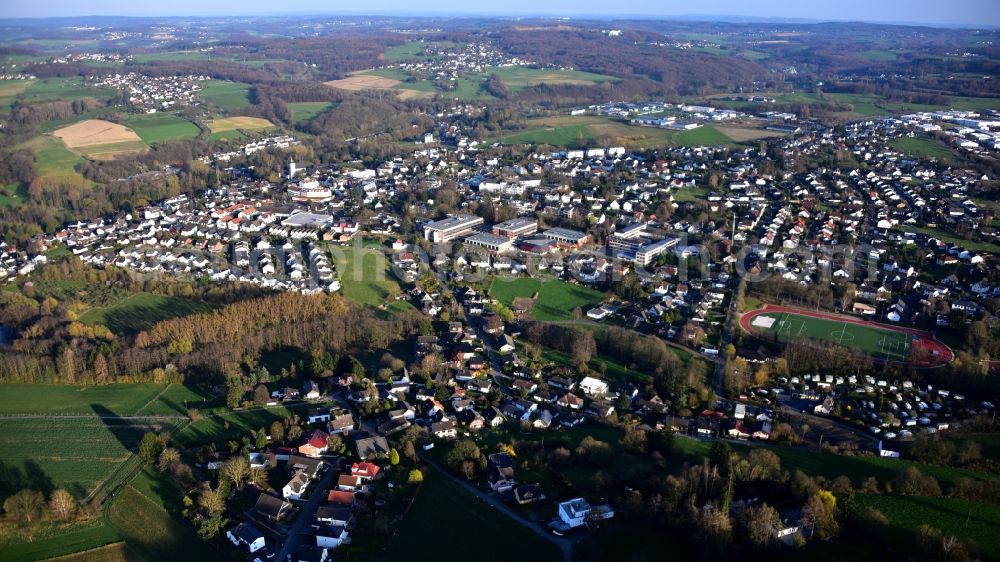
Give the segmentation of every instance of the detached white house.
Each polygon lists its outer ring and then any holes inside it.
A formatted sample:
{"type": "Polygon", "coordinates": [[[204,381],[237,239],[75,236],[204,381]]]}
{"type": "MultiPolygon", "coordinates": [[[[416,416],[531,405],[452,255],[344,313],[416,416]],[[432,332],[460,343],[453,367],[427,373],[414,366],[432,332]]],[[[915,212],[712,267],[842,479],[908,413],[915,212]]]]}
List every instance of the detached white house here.
{"type": "Polygon", "coordinates": [[[245,522],[226,532],[227,536],[232,543],[239,548],[246,548],[250,553],[254,553],[265,547],[266,543],[265,536],[251,524],[245,522]]]}
{"type": "Polygon", "coordinates": [[[609,390],[608,384],[605,382],[595,378],[587,376],[579,384],[579,389],[589,396],[599,396],[607,394],[609,390]]]}

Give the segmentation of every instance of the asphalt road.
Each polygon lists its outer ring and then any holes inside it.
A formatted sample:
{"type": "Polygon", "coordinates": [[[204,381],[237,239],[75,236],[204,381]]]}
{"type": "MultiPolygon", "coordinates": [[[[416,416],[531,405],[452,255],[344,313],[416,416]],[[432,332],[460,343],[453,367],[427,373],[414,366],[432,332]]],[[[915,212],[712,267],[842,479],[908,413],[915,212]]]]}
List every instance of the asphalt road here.
{"type": "Polygon", "coordinates": [[[301,508],[299,513],[289,530],[284,544],[276,558],[276,562],[282,562],[288,559],[288,555],[292,554],[298,549],[301,532],[313,521],[313,517],[325,494],[336,471],[330,464],[326,463],[327,469],[313,489],[310,498],[305,507],[301,508]]]}

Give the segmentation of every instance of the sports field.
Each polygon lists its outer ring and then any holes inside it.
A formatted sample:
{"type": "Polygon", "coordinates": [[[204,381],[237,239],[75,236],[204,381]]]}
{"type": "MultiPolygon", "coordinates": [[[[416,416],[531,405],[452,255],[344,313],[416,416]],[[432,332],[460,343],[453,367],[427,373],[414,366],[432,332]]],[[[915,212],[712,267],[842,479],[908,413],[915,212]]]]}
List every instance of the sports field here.
{"type": "Polygon", "coordinates": [[[765,304],[765,308],[745,313],[739,322],[745,331],[764,337],[776,339],[780,342],[801,341],[811,341],[821,344],[835,344],[866,354],[878,360],[926,366],[938,366],[949,362],[953,356],[949,348],[933,339],[932,334],[911,329],[874,323],[854,318],[777,306],[765,304]]]}

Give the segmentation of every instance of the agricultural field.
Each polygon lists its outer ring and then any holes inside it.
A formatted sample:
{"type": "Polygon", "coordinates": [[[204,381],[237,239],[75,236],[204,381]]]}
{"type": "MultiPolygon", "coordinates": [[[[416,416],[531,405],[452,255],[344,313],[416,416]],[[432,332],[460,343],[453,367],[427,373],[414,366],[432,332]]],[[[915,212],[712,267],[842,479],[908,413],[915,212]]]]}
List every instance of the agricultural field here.
{"type": "Polygon", "coordinates": [[[123,154],[144,152],[148,147],[133,130],[119,124],[97,119],[89,119],[59,129],[53,132],[53,136],[61,140],[70,149],[92,159],[110,159],[123,154]]]}
{"type": "Polygon", "coordinates": [[[572,319],[574,309],[579,308],[584,312],[603,302],[604,294],[588,287],[555,279],[544,281],[534,278],[524,278],[512,279],[494,278],[488,292],[509,308],[516,297],[529,298],[538,295],[532,311],[532,317],[537,320],[547,321],[566,320],[572,319]]]}
{"type": "Polygon", "coordinates": [[[83,323],[89,325],[102,324],[118,335],[131,334],[148,329],[160,321],[195,314],[210,312],[212,307],[200,300],[149,293],[134,293],[107,306],[91,308],[81,314],[79,320],[83,323]]]}
{"type": "Polygon", "coordinates": [[[213,119],[206,124],[212,132],[209,139],[224,138],[234,138],[233,135],[237,136],[241,136],[241,131],[251,131],[262,130],[274,127],[274,125],[265,119],[253,117],[238,116],[232,117],[213,119]]]}
{"type": "Polygon", "coordinates": [[[767,338],[774,338],[780,341],[808,341],[843,346],[876,359],[886,361],[934,366],[948,363],[953,357],[951,349],[935,340],[927,333],[855,319],[768,305],[763,309],[744,314],[740,321],[743,330],[767,338]]]}
{"type": "Polygon", "coordinates": [[[4,466],[0,479],[0,496],[7,497],[22,488],[28,487],[48,492],[56,488],[64,488],[80,499],[94,490],[131,456],[130,449],[136,447],[144,431],[150,430],[153,426],[108,419],[92,418],[59,419],[53,418],[10,418],[4,420],[0,435],[0,461],[4,466]],[[29,435],[31,445],[27,446],[25,440],[29,435]]]}
{"type": "Polygon", "coordinates": [[[0,105],[5,107],[11,105],[15,100],[17,95],[23,92],[33,84],[36,80],[5,80],[0,82],[0,105]]]}
{"type": "Polygon", "coordinates": [[[139,115],[132,116],[127,119],[128,126],[134,130],[143,141],[149,144],[153,144],[164,141],[179,139],[196,138],[201,131],[198,127],[189,121],[175,115],[163,113],[139,115]]]}
{"type": "Polygon", "coordinates": [[[125,383],[109,385],[72,386],[68,385],[20,384],[4,384],[0,393],[0,415],[82,415],[87,416],[96,414],[93,405],[99,405],[111,415],[129,416],[137,413],[167,388],[167,384],[125,383]]]}
{"type": "Polygon", "coordinates": [[[475,558],[483,562],[532,561],[549,561],[561,559],[561,555],[556,547],[533,532],[482,503],[464,489],[436,471],[426,469],[424,480],[407,515],[399,525],[387,548],[386,559],[390,562],[432,558],[438,548],[426,537],[437,535],[441,521],[448,521],[450,526],[449,550],[456,552],[475,552],[475,558]]]}
{"type": "Polygon", "coordinates": [[[347,298],[366,306],[375,307],[388,303],[399,291],[399,284],[391,268],[391,263],[381,249],[364,246],[349,245],[351,246],[330,246],[341,288],[340,292],[347,298]]]}
{"type": "Polygon", "coordinates": [[[877,509],[886,517],[894,528],[904,531],[910,537],[915,536],[919,525],[928,524],[938,529],[945,535],[954,535],[962,539],[974,541],[983,553],[1000,553],[1000,535],[997,531],[1000,526],[1000,506],[992,505],[980,502],[971,502],[955,498],[857,494],[855,498],[860,505],[877,509]]]}
{"type": "Polygon", "coordinates": [[[920,158],[928,158],[947,159],[953,157],[954,153],[944,145],[933,139],[917,137],[902,137],[892,141],[892,146],[900,152],[909,156],[920,158]]]}
{"type": "Polygon", "coordinates": [[[353,74],[346,78],[324,82],[325,85],[338,89],[348,91],[358,91],[370,89],[388,89],[393,87],[400,83],[400,80],[385,77],[372,74],[353,74]]]}
{"type": "Polygon", "coordinates": [[[114,89],[93,86],[86,84],[79,78],[49,78],[34,81],[30,86],[23,91],[25,101],[30,102],[60,100],[69,101],[88,98],[104,98],[112,96],[116,93],[114,89]]]}
{"type": "Polygon", "coordinates": [[[505,144],[545,144],[562,147],[578,147],[598,145],[605,146],[622,145],[640,147],[652,147],[670,145],[676,132],[663,129],[633,126],[619,121],[597,116],[560,116],[526,120],[524,130],[503,135],[491,140],[505,144]]]}
{"type": "Polygon", "coordinates": [[[674,145],[689,146],[721,145],[728,146],[767,137],[780,136],[780,133],[758,129],[734,126],[724,127],[709,125],[686,131],[632,125],[626,122],[605,117],[604,116],[565,116],[547,117],[525,120],[523,130],[515,131],[488,140],[504,144],[547,144],[561,147],[580,148],[588,146],[613,146],[618,145],[641,148],[658,147],[674,145]]]}
{"type": "Polygon", "coordinates": [[[337,104],[330,102],[290,102],[287,105],[292,112],[295,123],[304,123],[311,120],[317,116],[335,107],[337,104]]]}
{"type": "Polygon", "coordinates": [[[249,96],[250,85],[245,83],[214,80],[210,80],[201,83],[201,90],[198,94],[201,98],[225,111],[232,111],[250,105],[249,96]]]}

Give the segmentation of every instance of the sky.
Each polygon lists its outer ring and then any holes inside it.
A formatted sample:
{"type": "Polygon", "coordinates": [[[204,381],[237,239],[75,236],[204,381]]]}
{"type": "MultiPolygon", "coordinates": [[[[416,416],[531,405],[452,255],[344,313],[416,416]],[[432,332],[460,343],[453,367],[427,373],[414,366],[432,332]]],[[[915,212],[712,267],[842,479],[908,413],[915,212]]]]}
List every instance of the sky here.
{"type": "Polygon", "coordinates": [[[783,18],[831,21],[835,20],[1000,27],[1000,0],[838,0],[834,2],[811,0],[702,0],[697,2],[674,0],[626,0],[618,3],[605,0],[507,0],[500,2],[481,2],[465,0],[297,0],[290,2],[266,0],[172,0],[165,2],[141,0],[0,0],[0,17],[57,17],[90,15],[153,16],[179,15],[196,16],[301,14],[446,15],[552,16],[629,17],[739,16],[759,18],[783,18]]]}

